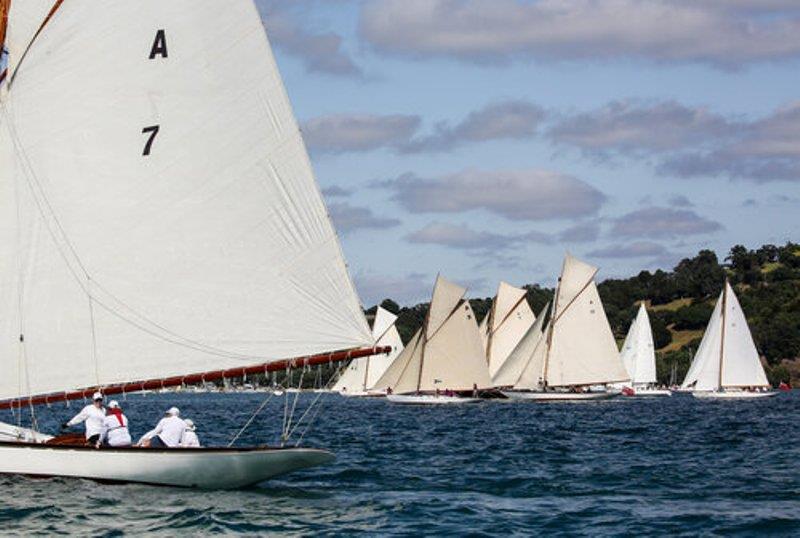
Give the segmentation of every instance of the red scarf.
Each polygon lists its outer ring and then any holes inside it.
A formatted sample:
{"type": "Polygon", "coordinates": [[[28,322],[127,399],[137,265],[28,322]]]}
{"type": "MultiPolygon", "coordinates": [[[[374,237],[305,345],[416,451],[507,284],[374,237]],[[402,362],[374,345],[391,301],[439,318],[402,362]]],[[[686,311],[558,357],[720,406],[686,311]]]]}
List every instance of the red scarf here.
{"type": "Polygon", "coordinates": [[[107,410],[107,411],[109,415],[114,415],[117,419],[119,421],[120,427],[124,427],[125,425],[124,423],[122,410],[118,408],[111,408],[107,410]]]}

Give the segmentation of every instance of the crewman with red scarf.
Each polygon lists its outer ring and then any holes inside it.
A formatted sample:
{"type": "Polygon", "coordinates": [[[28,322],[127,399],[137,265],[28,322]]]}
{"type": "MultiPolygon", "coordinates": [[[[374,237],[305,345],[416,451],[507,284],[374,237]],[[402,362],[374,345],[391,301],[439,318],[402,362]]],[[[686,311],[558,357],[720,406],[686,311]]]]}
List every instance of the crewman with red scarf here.
{"type": "Polygon", "coordinates": [[[103,422],[103,430],[100,443],[104,446],[111,447],[127,447],[132,445],[132,439],[129,432],[129,423],[127,418],[124,414],[117,401],[112,401],[108,404],[107,413],[103,422]]]}

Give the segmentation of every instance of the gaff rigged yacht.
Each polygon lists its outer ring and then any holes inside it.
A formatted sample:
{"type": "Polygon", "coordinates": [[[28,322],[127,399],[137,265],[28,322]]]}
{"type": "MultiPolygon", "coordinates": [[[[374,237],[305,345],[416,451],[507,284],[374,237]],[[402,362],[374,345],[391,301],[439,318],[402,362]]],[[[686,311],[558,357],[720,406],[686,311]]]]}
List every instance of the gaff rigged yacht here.
{"type": "MultiPolygon", "coordinates": [[[[111,394],[155,389],[375,354],[373,343],[278,71],[260,17],[252,0],[149,0],[133,1],[1,0],[0,37],[7,52],[7,68],[0,76],[0,377],[0,408],[22,412],[35,406],[84,398],[96,390],[111,394]]],[[[88,478],[105,481],[216,488],[242,487],[276,475],[332,461],[332,453],[310,448],[97,449],[55,441],[43,433],[3,425],[0,446],[0,473],[88,478]]]]}

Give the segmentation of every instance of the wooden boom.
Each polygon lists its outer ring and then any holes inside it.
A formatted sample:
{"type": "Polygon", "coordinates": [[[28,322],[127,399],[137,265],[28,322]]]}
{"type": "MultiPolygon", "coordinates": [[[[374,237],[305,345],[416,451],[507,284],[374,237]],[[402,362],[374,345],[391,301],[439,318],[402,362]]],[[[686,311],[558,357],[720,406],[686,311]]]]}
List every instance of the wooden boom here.
{"type": "Polygon", "coordinates": [[[153,390],[184,385],[216,381],[222,379],[236,378],[263,373],[282,371],[304,367],[328,364],[376,355],[390,353],[392,348],[388,346],[348,350],[265,363],[260,365],[199,373],[173,377],[102,386],[89,387],[69,392],[40,395],[0,401],[0,409],[9,409],[20,408],[25,405],[38,405],[90,398],[94,392],[101,392],[105,395],[120,394],[145,390],[153,390]]]}

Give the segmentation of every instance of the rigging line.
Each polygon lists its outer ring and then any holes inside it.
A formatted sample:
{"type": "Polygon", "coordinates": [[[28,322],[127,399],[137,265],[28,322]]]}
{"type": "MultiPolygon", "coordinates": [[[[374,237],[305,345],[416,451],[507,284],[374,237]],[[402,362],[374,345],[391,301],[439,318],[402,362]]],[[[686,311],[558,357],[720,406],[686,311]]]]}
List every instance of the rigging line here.
{"type": "Polygon", "coordinates": [[[9,88],[10,90],[11,85],[15,79],[21,65],[34,43],[41,34],[45,27],[51,20],[63,3],[64,0],[56,0],[50,11],[36,32],[20,57],[15,70],[8,82],[9,88]]]}
{"type": "MultiPolygon", "coordinates": [[[[294,400],[292,405],[291,410],[287,417],[286,426],[284,431],[282,435],[282,446],[285,444],[289,437],[289,432],[291,428],[293,419],[301,392],[301,390],[306,369],[305,370],[305,366],[301,371],[301,373],[298,385],[298,390],[295,394],[294,400]]],[[[288,392],[287,395],[288,398],[288,392]]]]}
{"type": "MultiPolygon", "coordinates": [[[[295,426],[289,434],[287,440],[292,437],[294,433],[301,425],[304,419],[320,400],[325,393],[321,391],[309,406],[297,422],[295,426]]],[[[295,446],[299,446],[300,443],[305,435],[309,430],[320,410],[323,404],[320,404],[317,408],[316,412],[312,416],[307,423],[305,428],[295,446]]],[[[328,382],[327,386],[330,387],[334,378],[339,374],[344,367],[343,363],[337,369],[337,370],[328,382]]]]}
{"type": "Polygon", "coordinates": [[[228,444],[227,447],[231,447],[239,438],[266,406],[271,399],[274,395],[274,392],[268,395],[268,396],[256,410],[243,427],[239,430],[228,444]]]}
{"type": "MultiPolygon", "coordinates": [[[[96,384],[100,386],[99,364],[97,348],[97,343],[96,326],[94,312],[93,300],[90,292],[87,297],[88,301],[90,320],[92,343],[92,348],[95,370],[96,384]]],[[[92,283],[90,279],[89,284],[92,283]]]]}
{"type": "MultiPolygon", "coordinates": [[[[286,440],[290,439],[297,429],[302,425],[303,421],[306,417],[316,405],[324,394],[325,393],[318,393],[316,397],[301,416],[296,423],[294,427],[289,433],[286,440]]],[[[308,429],[309,425],[305,427],[308,429]]],[[[302,441],[302,435],[300,439],[302,441]]]]}

